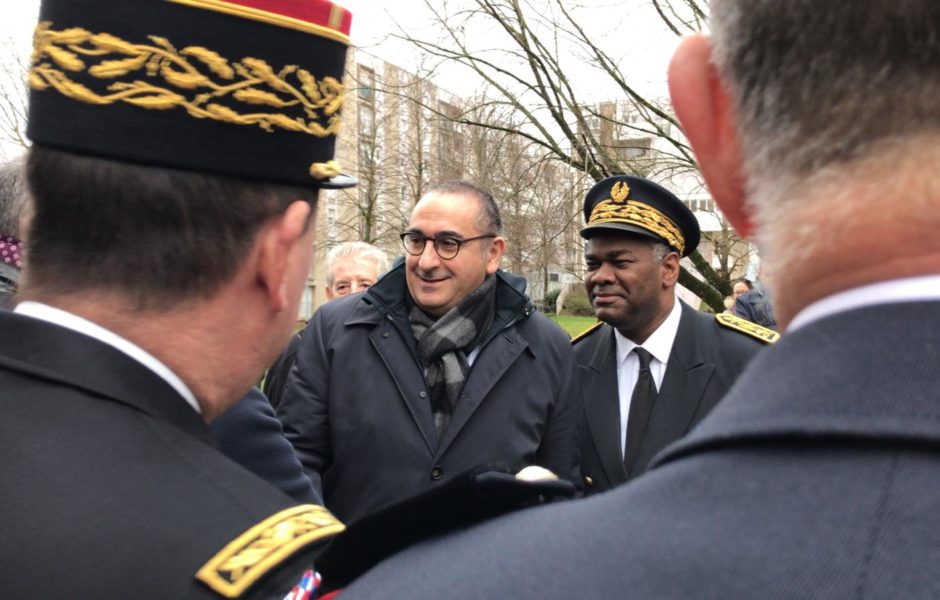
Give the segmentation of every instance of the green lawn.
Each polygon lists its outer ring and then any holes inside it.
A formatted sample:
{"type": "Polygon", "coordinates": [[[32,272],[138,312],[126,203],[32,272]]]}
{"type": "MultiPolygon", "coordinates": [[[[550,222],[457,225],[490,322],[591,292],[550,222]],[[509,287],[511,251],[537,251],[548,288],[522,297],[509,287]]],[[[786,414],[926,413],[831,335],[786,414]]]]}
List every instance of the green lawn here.
{"type": "Polygon", "coordinates": [[[596,323],[598,320],[594,317],[558,315],[548,315],[550,319],[558,324],[573,338],[596,323]]]}

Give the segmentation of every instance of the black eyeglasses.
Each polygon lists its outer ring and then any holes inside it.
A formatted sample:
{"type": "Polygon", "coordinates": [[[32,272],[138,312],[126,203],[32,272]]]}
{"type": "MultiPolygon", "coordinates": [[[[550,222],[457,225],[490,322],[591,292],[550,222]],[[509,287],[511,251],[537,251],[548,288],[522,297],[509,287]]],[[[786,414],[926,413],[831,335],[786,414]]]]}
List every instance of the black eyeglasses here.
{"type": "Polygon", "coordinates": [[[424,252],[427,242],[431,241],[436,252],[441,259],[448,260],[455,258],[458,254],[463,244],[477,240],[497,237],[497,234],[487,234],[465,239],[461,239],[450,236],[442,236],[435,238],[428,237],[416,232],[406,232],[400,234],[403,246],[407,253],[415,256],[419,256],[424,252]]]}

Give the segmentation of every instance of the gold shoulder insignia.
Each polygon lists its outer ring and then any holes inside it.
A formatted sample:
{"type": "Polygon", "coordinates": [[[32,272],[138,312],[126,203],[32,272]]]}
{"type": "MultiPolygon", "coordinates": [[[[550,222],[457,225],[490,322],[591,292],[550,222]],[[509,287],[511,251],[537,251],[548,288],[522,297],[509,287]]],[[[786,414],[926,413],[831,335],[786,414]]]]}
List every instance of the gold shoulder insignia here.
{"type": "Polygon", "coordinates": [[[195,577],[226,598],[236,598],[263,576],[298,550],[317,540],[342,532],[346,527],[322,506],[308,504],[292,507],[279,512],[256,524],[227,545],[204,565],[195,577]]]}
{"type": "Polygon", "coordinates": [[[587,336],[596,330],[604,324],[601,320],[584,331],[577,335],[571,339],[571,343],[574,344],[587,336]]]}
{"type": "Polygon", "coordinates": [[[768,344],[774,343],[781,337],[779,333],[737,316],[724,313],[715,314],[716,319],[721,326],[743,333],[768,344]]]}

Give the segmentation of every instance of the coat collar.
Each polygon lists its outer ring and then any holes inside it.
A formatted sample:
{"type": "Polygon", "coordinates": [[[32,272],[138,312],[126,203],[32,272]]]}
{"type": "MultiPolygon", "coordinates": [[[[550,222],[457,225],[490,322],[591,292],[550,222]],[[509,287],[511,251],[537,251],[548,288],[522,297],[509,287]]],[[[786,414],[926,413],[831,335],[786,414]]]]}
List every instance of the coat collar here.
{"type": "MultiPolygon", "coordinates": [[[[385,273],[377,282],[358,298],[356,305],[349,314],[345,322],[346,325],[364,324],[376,324],[387,318],[396,323],[406,323],[411,304],[405,279],[405,262],[403,257],[399,257],[393,265],[392,269],[385,273]]],[[[487,341],[497,333],[521,319],[527,318],[535,310],[525,291],[527,281],[522,277],[500,270],[496,274],[497,279],[496,300],[496,311],[490,333],[487,337],[487,341]]]]}
{"type": "Polygon", "coordinates": [[[679,325],[671,351],[668,364],[678,366],[685,372],[702,365],[707,354],[703,345],[710,339],[700,329],[703,322],[701,318],[702,314],[689,306],[677,297],[676,301],[681,305],[681,315],[679,325]]]}
{"type": "Polygon", "coordinates": [[[761,353],[747,368],[723,400],[689,436],[667,449],[654,463],[663,464],[689,454],[713,448],[730,446],[750,440],[780,438],[881,440],[890,439],[933,444],[940,442],[940,414],[936,406],[937,386],[936,365],[940,364],[940,344],[936,333],[940,325],[940,302],[914,302],[862,308],[830,316],[782,337],[779,342],[761,353]]]}
{"type": "Polygon", "coordinates": [[[211,443],[206,425],[192,407],[164,380],[143,365],[112,347],[86,335],[40,320],[0,310],[0,337],[4,342],[0,349],[0,368],[21,373],[36,378],[71,386],[125,405],[162,420],[168,421],[190,434],[211,443]]]}

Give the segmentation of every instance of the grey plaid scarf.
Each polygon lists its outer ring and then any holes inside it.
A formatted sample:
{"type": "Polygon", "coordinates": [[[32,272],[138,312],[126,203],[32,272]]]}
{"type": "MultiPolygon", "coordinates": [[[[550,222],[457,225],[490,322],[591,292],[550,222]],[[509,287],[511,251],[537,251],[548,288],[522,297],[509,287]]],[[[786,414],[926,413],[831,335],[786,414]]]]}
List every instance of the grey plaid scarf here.
{"type": "Polygon", "coordinates": [[[412,308],[409,318],[413,334],[416,338],[418,355],[426,371],[426,378],[438,441],[442,438],[450,422],[469,367],[466,356],[482,339],[491,326],[495,312],[495,276],[489,274],[480,287],[473,291],[456,306],[436,320],[417,307],[412,308]]]}

